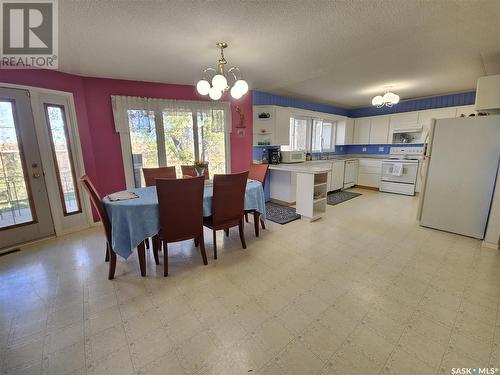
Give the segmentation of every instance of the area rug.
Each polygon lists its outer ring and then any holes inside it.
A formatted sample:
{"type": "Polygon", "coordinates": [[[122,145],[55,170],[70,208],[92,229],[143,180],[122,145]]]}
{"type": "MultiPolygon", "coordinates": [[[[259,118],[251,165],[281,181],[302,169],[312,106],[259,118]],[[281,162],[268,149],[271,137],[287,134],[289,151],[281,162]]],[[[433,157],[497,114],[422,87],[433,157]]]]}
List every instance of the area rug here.
{"type": "Polygon", "coordinates": [[[295,220],[300,219],[301,216],[297,214],[295,208],[284,206],[269,202],[266,202],[266,218],[269,220],[279,224],[285,224],[295,220]]]}
{"type": "Polygon", "coordinates": [[[351,192],[346,191],[341,190],[328,194],[327,201],[328,205],[336,205],[343,202],[351,199],[361,195],[363,194],[351,192]]]}

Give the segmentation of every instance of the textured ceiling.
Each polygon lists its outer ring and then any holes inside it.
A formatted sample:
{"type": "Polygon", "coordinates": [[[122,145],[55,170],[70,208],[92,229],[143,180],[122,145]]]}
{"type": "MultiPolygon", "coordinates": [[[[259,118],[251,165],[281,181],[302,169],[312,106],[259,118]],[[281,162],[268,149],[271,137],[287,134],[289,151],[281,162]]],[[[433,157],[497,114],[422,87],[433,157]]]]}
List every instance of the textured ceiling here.
{"type": "Polygon", "coordinates": [[[102,1],[59,0],[60,38],[59,65],[61,70],[81,75],[195,85],[204,67],[215,65],[218,55],[215,43],[221,39],[230,43],[225,55],[230,65],[239,65],[252,89],[349,107],[370,105],[372,96],[382,93],[388,85],[404,99],[475,89],[477,77],[487,74],[499,74],[500,64],[496,61],[500,52],[500,0],[483,1],[465,0],[460,1],[442,0],[425,1],[405,0],[290,1],[128,1],[102,1]]]}

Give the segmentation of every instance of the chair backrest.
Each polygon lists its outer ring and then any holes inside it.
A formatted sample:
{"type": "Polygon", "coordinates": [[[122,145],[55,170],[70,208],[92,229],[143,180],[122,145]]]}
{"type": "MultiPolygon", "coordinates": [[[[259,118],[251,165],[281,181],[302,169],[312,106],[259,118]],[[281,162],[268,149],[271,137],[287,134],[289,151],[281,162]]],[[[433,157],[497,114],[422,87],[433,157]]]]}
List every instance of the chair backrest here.
{"type": "Polygon", "coordinates": [[[204,180],[203,176],[184,179],[157,179],[156,183],[159,206],[160,226],[160,232],[163,239],[168,242],[173,242],[198,237],[201,233],[203,229],[203,202],[204,180]]]}
{"type": "Polygon", "coordinates": [[[248,175],[248,171],[234,174],[215,174],[213,182],[212,220],[214,226],[218,226],[226,224],[237,224],[239,220],[243,217],[244,211],[244,200],[248,175]]]}
{"type": "MultiPolygon", "coordinates": [[[[194,165],[181,165],[181,167],[182,175],[185,176],[197,177],[197,174],[194,165]]],[[[204,173],[205,179],[209,179],[209,171],[208,162],[205,166],[204,173]]]]}
{"type": "Polygon", "coordinates": [[[111,225],[109,220],[101,197],[95,188],[87,174],[79,178],[85,188],[89,194],[91,201],[93,205],[97,211],[100,219],[103,224],[105,231],[106,236],[109,243],[111,246],[111,225]]]}
{"type": "Polygon", "coordinates": [[[261,182],[263,188],[265,187],[265,183],[269,167],[269,165],[267,164],[251,164],[249,169],[249,173],[248,178],[254,180],[261,182]]]}
{"type": "Polygon", "coordinates": [[[170,178],[168,179],[176,178],[176,171],[174,165],[169,167],[151,168],[143,168],[143,172],[146,186],[155,186],[156,182],[155,180],[159,178],[170,178]]]}

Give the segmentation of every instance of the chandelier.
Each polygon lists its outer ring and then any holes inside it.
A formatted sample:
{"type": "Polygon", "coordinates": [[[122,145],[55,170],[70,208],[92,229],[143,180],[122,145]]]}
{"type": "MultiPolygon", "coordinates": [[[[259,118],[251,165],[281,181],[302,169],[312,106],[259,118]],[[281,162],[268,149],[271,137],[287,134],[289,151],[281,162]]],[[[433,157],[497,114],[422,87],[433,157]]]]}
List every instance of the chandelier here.
{"type": "Polygon", "coordinates": [[[230,90],[231,96],[235,99],[239,99],[248,92],[248,85],[246,81],[241,78],[241,73],[239,67],[231,67],[226,73],[225,68],[227,62],[224,57],[224,50],[229,45],[225,42],[220,42],[216,44],[219,49],[220,47],[220,57],[217,69],[211,68],[206,68],[202,74],[202,79],[196,84],[197,91],[202,95],[208,95],[212,100],[216,100],[220,99],[225,91],[230,90]]]}
{"type": "Polygon", "coordinates": [[[387,91],[383,96],[379,95],[374,97],[372,100],[372,105],[377,106],[375,107],[380,108],[384,106],[391,107],[399,102],[399,96],[389,91],[387,91]]]}

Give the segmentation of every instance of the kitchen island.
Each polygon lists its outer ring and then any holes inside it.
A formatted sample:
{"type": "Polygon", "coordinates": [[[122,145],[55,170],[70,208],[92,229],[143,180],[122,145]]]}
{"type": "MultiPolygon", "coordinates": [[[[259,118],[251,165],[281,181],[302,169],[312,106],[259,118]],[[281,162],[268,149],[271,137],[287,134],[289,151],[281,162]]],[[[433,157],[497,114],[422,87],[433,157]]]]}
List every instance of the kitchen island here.
{"type": "Polygon", "coordinates": [[[313,221],[319,219],[326,210],[326,205],[328,185],[328,174],[331,170],[331,166],[325,163],[325,166],[320,165],[323,163],[300,163],[298,164],[282,164],[270,166],[271,192],[271,196],[283,197],[283,199],[273,199],[279,203],[290,204],[296,201],[296,211],[304,220],[313,221]]]}

